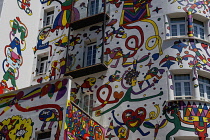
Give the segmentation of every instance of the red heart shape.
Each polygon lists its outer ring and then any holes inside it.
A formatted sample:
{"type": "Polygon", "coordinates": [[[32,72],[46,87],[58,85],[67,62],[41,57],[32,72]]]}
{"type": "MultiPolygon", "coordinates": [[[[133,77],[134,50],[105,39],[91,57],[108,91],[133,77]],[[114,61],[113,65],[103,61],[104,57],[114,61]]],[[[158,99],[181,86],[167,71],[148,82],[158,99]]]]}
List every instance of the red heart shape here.
{"type": "Polygon", "coordinates": [[[122,118],[125,125],[133,132],[135,132],[144,121],[146,116],[146,109],[142,107],[137,108],[135,111],[134,111],[130,109],[124,111],[122,115],[122,118]]]}

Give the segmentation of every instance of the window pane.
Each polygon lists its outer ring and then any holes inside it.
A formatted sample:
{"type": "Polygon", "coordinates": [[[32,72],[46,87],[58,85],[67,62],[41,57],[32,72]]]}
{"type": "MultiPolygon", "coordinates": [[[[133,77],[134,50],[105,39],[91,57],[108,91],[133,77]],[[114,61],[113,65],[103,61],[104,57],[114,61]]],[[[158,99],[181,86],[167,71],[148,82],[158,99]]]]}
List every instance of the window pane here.
{"type": "Polygon", "coordinates": [[[177,25],[173,25],[171,26],[172,36],[177,36],[178,35],[177,30],[177,25]]]}
{"type": "Polygon", "coordinates": [[[198,31],[197,26],[194,26],[194,36],[198,37],[198,31]]]}
{"type": "Polygon", "coordinates": [[[174,80],[190,80],[190,75],[188,74],[184,74],[180,75],[174,75],[174,80]]]}
{"type": "Polygon", "coordinates": [[[206,86],[206,90],[208,99],[210,99],[210,86],[206,86]]]}
{"type": "Polygon", "coordinates": [[[203,39],[204,39],[204,29],[202,28],[200,28],[200,38],[203,39]]]}
{"type": "Polygon", "coordinates": [[[88,66],[93,65],[96,63],[96,56],[97,50],[96,49],[96,45],[92,45],[94,46],[88,46],[87,49],[87,58],[86,63],[87,61],[86,65],[88,66]]]}
{"type": "Polygon", "coordinates": [[[186,31],[185,30],[185,24],[180,24],[180,35],[185,35],[186,31]]]}
{"type": "Polygon", "coordinates": [[[190,82],[184,82],[184,89],[186,97],[187,95],[191,95],[190,88],[190,82]]]}
{"type": "Polygon", "coordinates": [[[176,23],[185,22],[185,18],[183,17],[181,18],[171,18],[171,23],[176,23]]]}
{"type": "Polygon", "coordinates": [[[195,19],[193,19],[193,23],[195,26],[195,24],[200,26],[203,27],[204,27],[204,23],[195,19]]]}
{"type": "Polygon", "coordinates": [[[204,85],[203,84],[199,84],[199,89],[201,98],[202,97],[204,97],[204,85]]]}
{"type": "Polygon", "coordinates": [[[181,91],[181,83],[175,83],[175,96],[182,96],[181,91]]]}

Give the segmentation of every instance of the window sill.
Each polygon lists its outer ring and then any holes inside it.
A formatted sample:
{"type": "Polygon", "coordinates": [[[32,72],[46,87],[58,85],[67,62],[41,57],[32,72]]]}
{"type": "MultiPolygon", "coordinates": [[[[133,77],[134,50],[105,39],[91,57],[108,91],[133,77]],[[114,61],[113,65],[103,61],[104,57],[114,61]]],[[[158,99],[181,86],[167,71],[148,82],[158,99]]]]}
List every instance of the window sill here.
{"type": "Polygon", "coordinates": [[[165,41],[177,39],[193,39],[207,43],[209,43],[208,39],[203,39],[195,37],[183,36],[168,36],[170,37],[166,37],[165,41]]]}

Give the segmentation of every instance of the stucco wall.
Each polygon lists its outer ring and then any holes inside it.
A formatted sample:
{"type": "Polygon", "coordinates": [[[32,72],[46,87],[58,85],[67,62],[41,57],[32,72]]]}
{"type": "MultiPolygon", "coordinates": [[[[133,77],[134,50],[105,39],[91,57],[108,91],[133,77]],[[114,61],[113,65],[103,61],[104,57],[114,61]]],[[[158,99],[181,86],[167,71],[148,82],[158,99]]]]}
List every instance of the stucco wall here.
{"type": "MultiPolygon", "coordinates": [[[[59,2],[46,0],[40,1],[30,1],[30,8],[34,14],[27,13],[18,6],[15,0],[7,1],[2,12],[1,31],[5,34],[0,34],[2,47],[1,55],[2,69],[0,76],[8,86],[16,89],[45,82],[59,78],[64,76],[65,70],[65,64],[67,63],[67,70],[80,69],[83,63],[84,51],[86,45],[91,42],[96,42],[97,46],[97,56],[96,62],[100,61],[101,54],[103,53],[108,70],[98,73],[74,79],[72,83],[71,100],[78,104],[83,94],[93,93],[94,99],[93,117],[106,128],[106,139],[113,139],[148,140],[152,139],[169,140],[170,136],[177,136],[183,134],[204,138],[208,135],[201,135],[187,130],[195,129],[193,125],[181,123],[181,126],[191,128],[189,129],[181,129],[174,126],[174,122],[165,117],[163,109],[169,99],[174,99],[173,74],[182,73],[191,73],[191,78],[192,94],[194,97],[199,90],[198,83],[195,82],[199,74],[208,78],[209,70],[209,33],[209,1],[193,0],[171,0],[167,1],[163,0],[143,0],[136,2],[111,0],[107,2],[110,19],[106,22],[105,36],[102,40],[102,23],[95,24],[78,30],[70,30],[70,45],[68,53],[69,62],[66,61],[66,57],[67,39],[70,19],[63,15],[73,13],[71,21],[78,20],[86,16],[87,5],[87,1],[80,0],[72,2],[63,0],[59,2]],[[170,18],[179,17],[186,17],[187,29],[191,32],[193,29],[191,16],[192,17],[205,23],[205,40],[199,39],[194,37],[192,32],[180,37],[171,37],[170,26],[170,18]],[[21,41],[20,43],[22,50],[27,42],[26,48],[21,55],[16,52],[23,63],[19,66],[15,67],[7,59],[8,55],[4,51],[10,51],[12,46],[8,46],[15,36],[21,41]],[[41,75],[36,75],[37,59],[37,55],[41,54],[47,52],[51,52],[48,59],[47,72],[41,75]],[[44,12],[50,8],[54,8],[54,21],[51,27],[43,28],[44,12]],[[10,23],[12,27],[15,19],[18,21],[19,26],[27,27],[28,35],[21,38],[21,32],[13,33],[10,23]],[[4,76],[9,68],[16,71],[12,86],[11,79],[4,76]],[[44,39],[40,39],[40,34],[46,35],[44,39]],[[103,52],[101,43],[104,42],[104,52],[103,52]],[[39,47],[44,44],[46,48],[39,47]],[[12,13],[10,9],[17,11],[12,13]],[[71,8],[65,10],[66,6],[71,8]]],[[[199,106],[198,101],[195,105],[199,106]]]]}
{"type": "Polygon", "coordinates": [[[30,87],[1,95],[0,98],[1,98],[0,107],[1,116],[0,120],[1,124],[0,126],[1,138],[8,139],[18,139],[22,140],[37,139],[37,134],[40,133],[51,131],[51,135],[50,139],[54,139],[58,140],[63,139],[65,118],[66,114],[67,99],[69,95],[68,91],[71,85],[71,81],[68,79],[59,79],[59,80],[36,86],[30,87]]]}

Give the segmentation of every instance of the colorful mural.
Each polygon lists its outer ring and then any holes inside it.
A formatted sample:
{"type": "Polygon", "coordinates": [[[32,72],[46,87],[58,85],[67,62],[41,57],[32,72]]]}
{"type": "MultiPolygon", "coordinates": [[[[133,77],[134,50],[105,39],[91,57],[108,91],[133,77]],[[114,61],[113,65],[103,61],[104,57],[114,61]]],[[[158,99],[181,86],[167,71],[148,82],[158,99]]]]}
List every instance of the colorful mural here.
{"type": "Polygon", "coordinates": [[[15,112],[15,115],[0,122],[0,134],[1,138],[6,139],[21,139],[19,140],[30,139],[35,137],[35,132],[49,130],[53,128],[58,128],[55,132],[54,139],[59,140],[61,134],[64,112],[65,105],[61,105],[64,103],[59,103],[60,101],[65,102],[67,95],[67,90],[69,79],[62,79],[56,82],[38,86],[31,88],[26,88],[25,90],[19,91],[15,93],[4,94],[0,96],[1,101],[0,102],[0,115],[2,119],[6,117],[6,115],[10,116],[11,112],[15,112]],[[22,118],[26,115],[29,118],[22,118]],[[41,102],[38,104],[39,99],[41,102]],[[54,124],[56,121],[56,125],[54,124]]]}
{"type": "Polygon", "coordinates": [[[171,136],[175,134],[180,130],[188,131],[193,132],[199,137],[199,140],[205,140],[206,137],[208,137],[207,129],[209,128],[209,108],[206,103],[202,104],[201,103],[193,102],[175,101],[177,102],[169,102],[168,105],[165,106],[163,112],[164,113],[166,118],[169,122],[174,124],[174,129],[169,132],[166,137],[167,140],[169,140],[171,136]],[[182,125],[182,123],[187,124],[187,126],[182,125]],[[173,118],[170,118],[169,115],[170,114],[173,118]],[[191,124],[193,127],[192,129],[190,126],[191,124]]]}
{"type": "Polygon", "coordinates": [[[75,139],[73,140],[78,140],[78,138],[84,139],[95,140],[104,140],[104,132],[105,132],[104,128],[95,121],[92,119],[79,108],[73,104],[69,101],[67,105],[65,125],[65,129],[64,140],[70,140],[75,139]]]}
{"type": "Polygon", "coordinates": [[[173,70],[178,72],[186,70],[192,71],[191,81],[193,86],[192,90],[200,88],[198,84],[194,83],[198,78],[198,69],[206,75],[210,72],[209,36],[207,32],[209,27],[209,0],[170,0],[166,1],[142,0],[115,0],[101,1],[97,4],[92,0],[92,7],[97,5],[98,8],[91,9],[87,0],[40,0],[37,5],[41,10],[41,14],[35,8],[34,1],[28,0],[17,0],[18,8],[22,13],[18,12],[12,13],[12,18],[8,15],[10,28],[8,32],[9,36],[9,42],[6,42],[2,50],[4,57],[2,60],[2,79],[0,83],[0,94],[8,90],[12,91],[17,90],[24,80],[19,78],[22,73],[21,69],[30,69],[25,62],[26,58],[26,51],[31,50],[28,54],[34,58],[31,75],[25,75],[32,78],[30,86],[56,80],[63,77],[66,72],[79,70],[91,66],[86,64],[88,56],[95,56],[90,64],[104,63],[108,68],[108,70],[78,78],[72,79],[72,84],[71,91],[67,91],[67,81],[63,80],[53,83],[47,83],[42,87],[38,86],[30,91],[21,90],[16,93],[11,93],[0,96],[1,110],[0,115],[6,115],[9,111],[14,110],[18,112],[10,116],[4,117],[4,120],[0,120],[0,137],[7,139],[31,139],[35,131],[42,131],[55,129],[54,139],[59,139],[63,134],[62,132],[64,117],[65,121],[64,139],[69,140],[83,138],[100,140],[104,139],[115,140],[133,140],[164,139],[168,140],[172,137],[179,136],[179,133],[187,132],[187,136],[192,136],[204,140],[209,136],[209,104],[190,101],[167,102],[171,93],[173,94],[175,88],[173,84],[168,82],[168,80],[173,81],[173,74],[168,74],[173,70]],[[109,20],[78,29],[71,29],[71,23],[81,19],[85,19],[93,13],[99,14],[105,7],[109,20]],[[170,18],[177,17],[176,15],[185,17],[186,27],[186,36],[182,37],[173,37],[171,27],[170,18]],[[99,124],[95,122],[73,103],[81,105],[82,97],[86,94],[93,94],[93,118],[99,120],[99,124]],[[194,37],[193,19],[200,20],[205,24],[205,39],[194,37]],[[37,73],[38,57],[44,53],[47,53],[46,70],[44,73],[37,73]],[[46,12],[50,9],[54,9],[54,17],[51,25],[47,26],[44,25],[46,12]],[[23,104],[22,101],[33,102],[39,100],[36,98],[53,101],[52,105],[47,103],[27,105],[23,104]],[[29,113],[37,113],[38,127],[33,118],[25,118],[25,113],[29,113]],[[39,28],[34,30],[32,21],[34,15],[44,15],[36,18],[39,28]],[[65,99],[73,102],[67,104],[67,109],[57,103],[65,99]],[[33,44],[27,39],[36,34],[33,44]],[[26,15],[30,20],[25,19],[22,14],[26,15]],[[94,43],[95,47],[87,49],[94,43]],[[66,93],[70,94],[68,99],[66,93]],[[106,126],[105,130],[102,126],[106,126]]]}
{"type": "Polygon", "coordinates": [[[28,35],[28,30],[25,24],[21,22],[20,18],[18,17],[14,18],[16,19],[10,20],[11,33],[10,31],[9,35],[10,41],[11,41],[9,45],[6,45],[4,49],[4,53],[6,58],[3,61],[2,66],[4,74],[0,86],[1,84],[1,89],[0,93],[2,94],[4,92],[3,89],[12,90],[18,89],[16,82],[16,81],[19,77],[20,73],[20,70],[19,70],[23,63],[22,50],[23,52],[26,48],[26,39],[28,35]]]}

